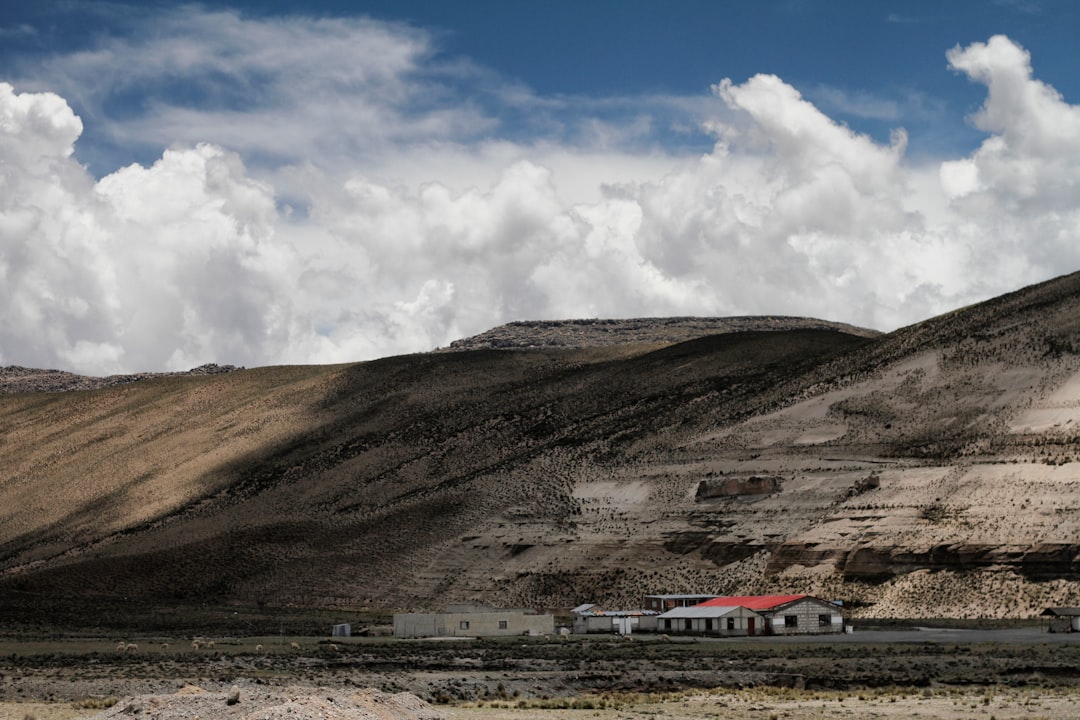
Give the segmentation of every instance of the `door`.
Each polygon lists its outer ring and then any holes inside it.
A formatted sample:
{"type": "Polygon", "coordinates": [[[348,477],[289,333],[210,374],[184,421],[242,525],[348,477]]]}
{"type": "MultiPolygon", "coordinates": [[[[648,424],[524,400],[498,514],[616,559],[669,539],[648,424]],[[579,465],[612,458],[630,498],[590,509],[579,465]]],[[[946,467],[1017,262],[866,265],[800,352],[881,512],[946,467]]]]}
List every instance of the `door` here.
{"type": "Polygon", "coordinates": [[[747,619],[747,633],[750,637],[756,635],[755,622],[755,618],[751,617],[747,619]]]}

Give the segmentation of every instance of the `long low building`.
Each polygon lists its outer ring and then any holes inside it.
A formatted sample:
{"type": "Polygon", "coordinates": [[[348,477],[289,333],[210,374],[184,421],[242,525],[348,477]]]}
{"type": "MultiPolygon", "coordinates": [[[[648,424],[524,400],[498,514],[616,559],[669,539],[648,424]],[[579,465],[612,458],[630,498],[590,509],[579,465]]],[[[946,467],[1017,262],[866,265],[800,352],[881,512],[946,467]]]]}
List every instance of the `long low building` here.
{"type": "Polygon", "coordinates": [[[394,636],[400,638],[446,637],[481,637],[529,635],[534,636],[555,634],[554,616],[549,614],[538,614],[525,610],[511,610],[480,608],[450,608],[445,613],[400,613],[393,616],[394,636]]]}
{"type": "Polygon", "coordinates": [[[710,606],[698,605],[689,607],[677,607],[660,615],[657,624],[658,631],[667,634],[690,634],[722,637],[755,635],[762,631],[766,621],[764,617],[753,611],[741,606],[710,606]]]}
{"type": "Polygon", "coordinates": [[[737,596],[717,597],[689,608],[676,608],[660,615],[658,619],[658,630],[665,633],[700,634],[723,636],[728,635],[786,635],[840,633],[845,630],[841,609],[837,604],[807,595],[773,595],[769,596],[737,596]]]}

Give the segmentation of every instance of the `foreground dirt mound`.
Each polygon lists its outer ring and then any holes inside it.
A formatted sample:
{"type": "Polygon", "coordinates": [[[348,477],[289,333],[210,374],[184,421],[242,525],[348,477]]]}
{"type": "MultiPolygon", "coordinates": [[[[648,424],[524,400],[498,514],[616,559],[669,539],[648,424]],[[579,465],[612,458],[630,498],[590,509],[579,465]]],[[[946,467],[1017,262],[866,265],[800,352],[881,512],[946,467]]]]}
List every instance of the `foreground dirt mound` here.
{"type": "Polygon", "coordinates": [[[186,686],[173,695],[144,695],[123,699],[96,718],[127,718],[135,716],[149,720],[189,720],[193,718],[216,718],[272,720],[288,718],[292,720],[442,720],[443,714],[415,696],[407,693],[389,694],[370,689],[347,692],[335,689],[303,688],[296,687],[280,689],[233,688],[227,692],[208,692],[194,686],[186,686]]]}

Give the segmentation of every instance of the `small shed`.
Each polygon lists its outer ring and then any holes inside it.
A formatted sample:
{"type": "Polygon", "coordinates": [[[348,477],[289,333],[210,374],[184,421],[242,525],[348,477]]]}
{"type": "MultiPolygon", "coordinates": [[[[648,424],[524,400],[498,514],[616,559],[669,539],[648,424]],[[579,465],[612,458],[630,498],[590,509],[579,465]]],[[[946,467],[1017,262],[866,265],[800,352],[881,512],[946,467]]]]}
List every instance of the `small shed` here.
{"type": "Polygon", "coordinates": [[[601,633],[612,633],[620,635],[629,635],[635,632],[654,632],[657,628],[657,612],[650,610],[605,610],[591,604],[585,604],[572,609],[573,619],[573,633],[578,634],[601,633]]]}
{"type": "Polygon", "coordinates": [[[351,624],[347,623],[342,623],[340,624],[336,624],[332,626],[332,637],[351,637],[351,624]]]}
{"type": "Polygon", "coordinates": [[[1076,632],[1080,631],[1080,608],[1076,607],[1051,607],[1045,609],[1040,615],[1049,618],[1048,632],[1052,633],[1059,633],[1076,632]]]}
{"type": "Polygon", "coordinates": [[[765,618],[755,611],[739,606],[699,605],[689,607],[677,607],[658,616],[658,631],[667,634],[689,634],[721,637],[736,636],[753,636],[765,630],[765,618]]]}

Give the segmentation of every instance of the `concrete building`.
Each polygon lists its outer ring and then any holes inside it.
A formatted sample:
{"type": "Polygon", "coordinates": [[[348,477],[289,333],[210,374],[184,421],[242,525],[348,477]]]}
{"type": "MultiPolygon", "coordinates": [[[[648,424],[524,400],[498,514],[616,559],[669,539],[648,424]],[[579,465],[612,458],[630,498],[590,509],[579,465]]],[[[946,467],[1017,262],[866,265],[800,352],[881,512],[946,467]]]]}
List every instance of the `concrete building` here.
{"type": "Polygon", "coordinates": [[[604,610],[592,604],[585,604],[572,609],[574,634],[604,633],[608,634],[629,635],[635,632],[654,632],[657,628],[657,612],[652,610],[604,610]]]}
{"type": "Polygon", "coordinates": [[[844,633],[844,624],[841,609],[837,604],[807,595],[774,595],[770,596],[732,596],[715,598],[694,607],[741,607],[752,611],[763,618],[764,626],[760,628],[755,627],[755,634],[778,635],[844,633]]]}
{"type": "Polygon", "coordinates": [[[677,607],[660,615],[657,620],[657,631],[668,635],[689,634],[721,637],[734,636],[751,636],[761,633],[766,625],[766,619],[754,611],[744,607],[736,606],[699,605],[690,607],[677,607]]]}
{"type": "Polygon", "coordinates": [[[708,594],[668,594],[664,595],[648,595],[644,596],[644,601],[643,608],[661,613],[678,607],[690,607],[708,601],[717,597],[716,595],[708,594]]]}
{"type": "Polygon", "coordinates": [[[551,635],[555,632],[554,616],[547,614],[538,614],[525,610],[511,610],[476,607],[453,607],[442,613],[407,613],[395,614],[393,620],[395,638],[445,637],[478,637],[536,635],[551,635]]]}
{"type": "Polygon", "coordinates": [[[1049,618],[1049,623],[1048,632],[1055,633],[1080,632],[1080,608],[1072,607],[1048,607],[1040,615],[1049,618]]]}

